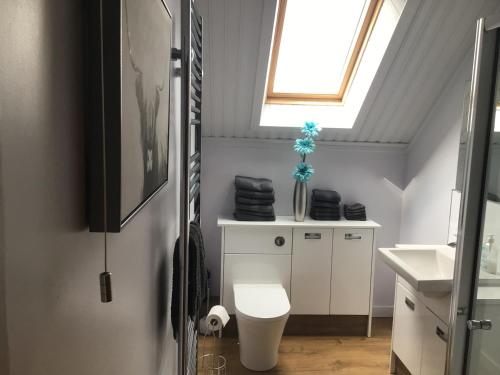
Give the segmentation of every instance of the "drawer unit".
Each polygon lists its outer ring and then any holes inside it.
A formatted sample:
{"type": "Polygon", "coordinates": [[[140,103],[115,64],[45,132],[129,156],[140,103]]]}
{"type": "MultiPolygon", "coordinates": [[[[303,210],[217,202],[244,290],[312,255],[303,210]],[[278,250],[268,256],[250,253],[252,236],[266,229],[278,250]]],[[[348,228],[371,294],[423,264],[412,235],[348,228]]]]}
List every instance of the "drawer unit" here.
{"type": "Polygon", "coordinates": [[[393,326],[392,345],[392,350],[405,365],[412,375],[420,375],[424,322],[425,306],[422,305],[419,299],[401,284],[397,282],[396,289],[393,326]]]}
{"type": "Polygon", "coordinates": [[[222,303],[230,314],[235,314],[234,301],[233,284],[238,283],[269,284],[276,283],[281,284],[285,289],[290,299],[290,289],[291,255],[248,254],[226,254],[224,258],[223,296],[222,303]]]}
{"type": "Polygon", "coordinates": [[[423,303],[426,306],[439,318],[443,321],[447,321],[449,317],[450,306],[451,302],[451,292],[444,295],[434,295],[428,296],[421,292],[417,291],[401,276],[397,275],[396,280],[412,293],[418,297],[423,303]]]}
{"type": "Polygon", "coordinates": [[[317,228],[313,228],[301,229],[295,228],[293,231],[293,245],[292,266],[291,289],[291,314],[309,314],[328,315],[330,302],[330,287],[333,229],[317,228]]]}
{"type": "Polygon", "coordinates": [[[292,244],[292,229],[285,227],[229,227],[225,229],[225,253],[236,253],[240,254],[244,253],[255,254],[291,254],[292,244]]]}
{"type": "Polygon", "coordinates": [[[372,265],[374,233],[373,229],[335,228],[333,238],[330,314],[343,315],[369,315],[371,304],[372,265]]]}

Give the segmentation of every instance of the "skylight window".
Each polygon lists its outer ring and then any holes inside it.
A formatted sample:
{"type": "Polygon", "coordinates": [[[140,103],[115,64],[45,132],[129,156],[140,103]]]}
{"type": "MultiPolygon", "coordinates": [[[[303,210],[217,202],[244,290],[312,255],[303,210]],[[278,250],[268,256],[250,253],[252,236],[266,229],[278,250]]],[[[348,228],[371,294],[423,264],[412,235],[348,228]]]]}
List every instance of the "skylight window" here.
{"type": "Polygon", "coordinates": [[[382,4],[383,0],[279,0],[279,8],[268,80],[266,103],[274,103],[291,104],[295,102],[341,102],[352,78],[382,4]]]}

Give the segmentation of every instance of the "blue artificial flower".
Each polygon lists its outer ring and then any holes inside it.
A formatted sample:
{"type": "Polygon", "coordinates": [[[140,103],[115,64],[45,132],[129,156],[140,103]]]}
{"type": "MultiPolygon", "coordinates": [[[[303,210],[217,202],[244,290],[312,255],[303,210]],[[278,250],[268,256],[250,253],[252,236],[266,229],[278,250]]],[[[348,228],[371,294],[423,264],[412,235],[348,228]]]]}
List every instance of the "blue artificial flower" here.
{"type": "Polygon", "coordinates": [[[314,174],[314,170],[310,164],[308,164],[301,162],[296,165],[293,173],[293,177],[298,181],[303,182],[308,182],[313,174],[314,174]]]}
{"type": "Polygon", "coordinates": [[[293,147],[296,152],[302,155],[306,155],[311,153],[314,152],[315,148],[316,147],[313,139],[311,138],[299,138],[298,140],[297,138],[293,147]]]}
{"type": "Polygon", "coordinates": [[[307,135],[305,136],[313,138],[318,136],[320,131],[321,131],[321,128],[317,126],[318,124],[314,122],[305,122],[305,123],[301,130],[302,134],[307,135]]]}

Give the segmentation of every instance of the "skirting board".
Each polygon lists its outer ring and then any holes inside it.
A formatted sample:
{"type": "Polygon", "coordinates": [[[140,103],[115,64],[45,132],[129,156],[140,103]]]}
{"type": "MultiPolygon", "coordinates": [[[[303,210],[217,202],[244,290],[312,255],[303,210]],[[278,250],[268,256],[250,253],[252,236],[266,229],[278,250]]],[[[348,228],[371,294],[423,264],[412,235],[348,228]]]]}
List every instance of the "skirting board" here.
{"type": "Polygon", "coordinates": [[[373,316],[376,317],[392,317],[393,315],[393,311],[394,307],[392,306],[374,306],[373,309],[373,316]]]}

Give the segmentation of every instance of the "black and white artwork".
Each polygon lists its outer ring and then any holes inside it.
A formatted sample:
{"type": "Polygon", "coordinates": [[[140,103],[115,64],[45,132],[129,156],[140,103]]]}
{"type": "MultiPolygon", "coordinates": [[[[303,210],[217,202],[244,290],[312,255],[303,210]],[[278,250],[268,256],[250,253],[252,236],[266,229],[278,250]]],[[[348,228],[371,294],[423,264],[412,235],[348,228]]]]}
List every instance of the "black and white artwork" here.
{"type": "Polygon", "coordinates": [[[90,230],[117,232],[167,183],[169,168],[169,138],[171,53],[172,41],[172,18],[163,0],[108,0],[94,5],[91,26],[94,32],[91,36],[93,57],[92,64],[92,101],[88,151],[90,164],[89,215],[90,230]]]}
{"type": "Polygon", "coordinates": [[[168,174],[169,105],[169,81],[172,22],[160,0],[123,0],[122,24],[124,29],[122,35],[122,135],[122,145],[121,154],[122,174],[121,219],[125,219],[131,212],[150,196],[167,180],[168,174]]]}

